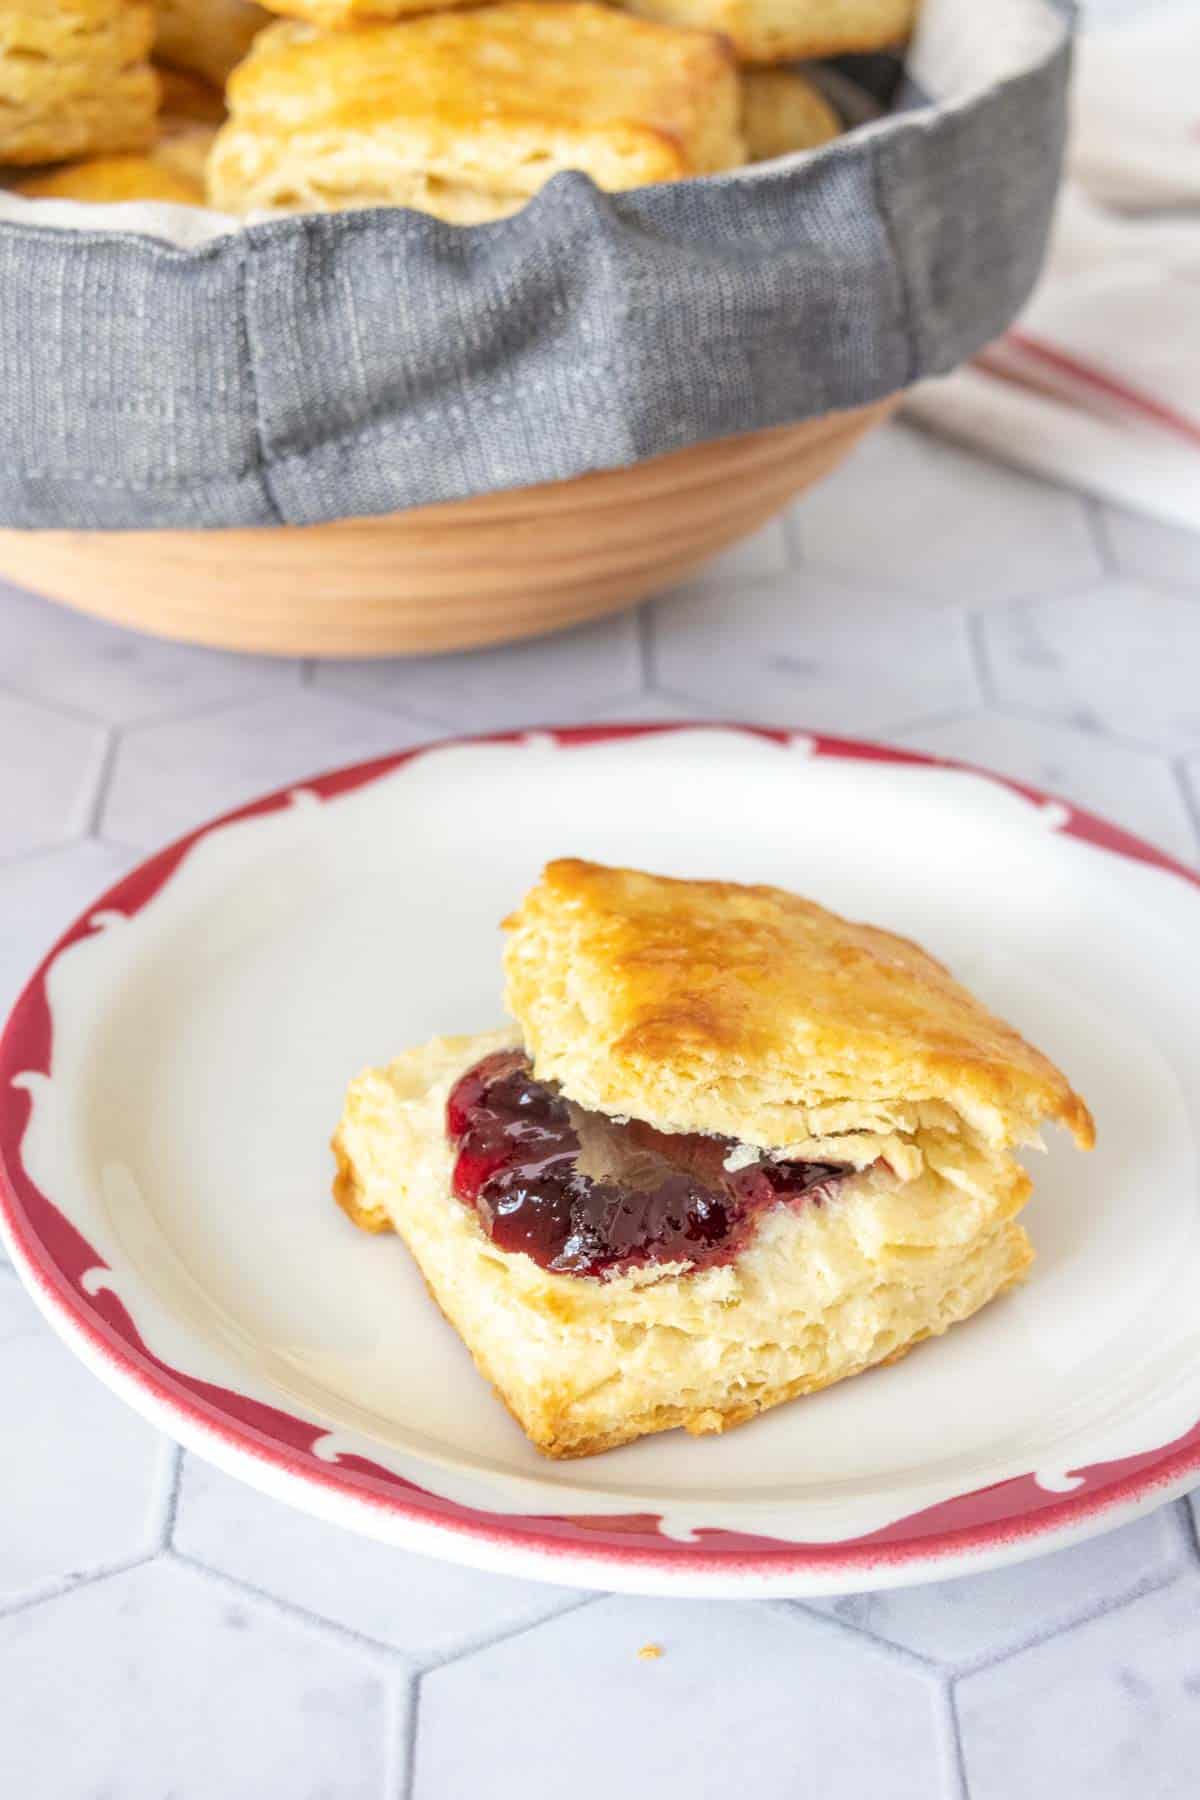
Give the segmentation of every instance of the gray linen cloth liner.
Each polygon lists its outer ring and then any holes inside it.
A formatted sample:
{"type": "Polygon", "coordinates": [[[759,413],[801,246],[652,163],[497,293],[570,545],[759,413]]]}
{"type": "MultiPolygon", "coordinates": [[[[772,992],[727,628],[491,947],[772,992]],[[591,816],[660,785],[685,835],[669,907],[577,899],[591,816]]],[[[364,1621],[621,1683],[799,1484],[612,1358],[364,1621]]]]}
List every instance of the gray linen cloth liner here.
{"type": "Polygon", "coordinates": [[[290,217],[247,225],[180,207],[90,208],[5,195],[0,202],[0,524],[33,527],[243,526],[367,515],[622,466],[692,444],[860,405],[952,368],[1008,325],[1030,291],[1043,254],[1062,151],[1072,10],[1051,0],[927,0],[898,110],[827,147],[725,175],[608,196],[579,173],[560,174],[516,217],[464,230],[402,208],[290,217]]]}

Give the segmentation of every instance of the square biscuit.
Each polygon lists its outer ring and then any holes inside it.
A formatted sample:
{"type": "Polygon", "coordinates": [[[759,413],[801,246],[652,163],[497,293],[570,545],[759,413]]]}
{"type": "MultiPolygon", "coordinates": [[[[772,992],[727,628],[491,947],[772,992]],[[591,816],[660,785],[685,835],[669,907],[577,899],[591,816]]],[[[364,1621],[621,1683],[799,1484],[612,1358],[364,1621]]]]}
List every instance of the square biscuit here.
{"type": "Polygon", "coordinates": [[[725,169],[744,161],[738,76],[728,47],[714,35],[655,24],[587,0],[509,0],[471,12],[437,12],[399,23],[324,34],[305,24],[280,22],[261,35],[228,83],[230,120],[219,135],[210,166],[209,199],[223,211],[308,210],[386,204],[409,205],[460,222],[496,217],[518,208],[559,170],[587,172],[602,189],[617,190],[725,169]]]}
{"type": "Polygon", "coordinates": [[[159,88],[149,59],[155,29],[151,0],[62,0],[51,6],[40,0],[16,0],[0,9],[0,164],[31,165],[102,153],[143,149],[153,143],[159,88]]]}
{"type": "Polygon", "coordinates": [[[335,1138],[335,1200],[361,1230],[400,1233],[437,1303],[531,1441],[550,1457],[587,1456],[678,1425],[695,1434],[717,1432],[897,1357],[969,1316],[1022,1278],[1034,1255],[1018,1219],[1032,1184],[1013,1151],[1053,1120],[1090,1148],[1094,1122],[1063,1074],[911,940],[836,916],[813,901],[771,886],[675,879],[566,858],[551,863],[506,925],[507,1004],[517,1026],[478,1038],[438,1039],[352,1081],[335,1138]]]}
{"type": "Polygon", "coordinates": [[[622,0],[632,11],[647,18],[722,32],[729,40],[742,63],[765,63],[818,58],[890,48],[906,40],[912,29],[920,0],[622,0]]]}
{"type": "Polygon", "coordinates": [[[824,1205],[780,1206],[768,1213],[733,1261],[694,1270],[669,1263],[597,1280],[554,1272],[493,1242],[475,1209],[452,1192],[454,1150],[446,1135],[446,1103],[455,1079],[514,1036],[505,1032],[434,1041],[352,1081],[335,1139],[335,1198],[356,1225],[369,1232],[398,1232],[421,1271],[432,1298],[464,1342],[478,1369],[541,1453],[557,1458],[586,1456],[677,1426],[697,1435],[725,1431],[774,1406],[898,1358],[923,1339],[939,1335],[1023,1279],[1033,1252],[1017,1217],[1031,1186],[1018,1163],[929,1133],[918,1177],[905,1182],[883,1164],[856,1173],[824,1205]]]}

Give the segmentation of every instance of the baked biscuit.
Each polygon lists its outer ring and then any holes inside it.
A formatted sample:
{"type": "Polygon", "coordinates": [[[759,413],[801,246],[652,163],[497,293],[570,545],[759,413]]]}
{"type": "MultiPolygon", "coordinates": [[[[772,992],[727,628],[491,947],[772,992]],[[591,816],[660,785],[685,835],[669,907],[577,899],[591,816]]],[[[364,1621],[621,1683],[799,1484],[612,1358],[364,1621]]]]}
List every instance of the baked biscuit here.
{"type": "Polygon", "coordinates": [[[911,31],[920,0],[622,0],[630,9],[644,17],[721,32],[730,40],[740,61],[750,63],[773,63],[884,49],[905,41],[911,31]]]}
{"type": "Polygon", "coordinates": [[[335,1199],[364,1231],[401,1233],[437,1302],[531,1440],[549,1456],[585,1456],[673,1426],[713,1433],[888,1360],[965,1318],[1023,1277],[1033,1251],[1017,1219],[1032,1185],[1010,1146],[1033,1140],[1043,1118],[1066,1124],[1085,1147],[1094,1139],[1091,1118],[1060,1072],[975,1000],[918,946],[773,888],[676,881],[567,860],[552,864],[507,926],[508,999],[519,1028],[478,1038],[437,1040],[353,1081],[335,1138],[335,1199]]]}
{"type": "Polygon", "coordinates": [[[270,14],[248,0],[156,0],[157,24],[155,55],[159,61],[199,76],[220,89],[233,68],[245,57],[255,36],[269,22],[270,14]]]}
{"type": "Polygon", "coordinates": [[[204,204],[203,182],[176,170],[155,153],[127,153],[95,158],[60,166],[14,183],[14,190],[31,198],[54,198],[96,203],[112,203],[132,201],[161,201],[200,206],[204,204]]]}
{"type": "Polygon", "coordinates": [[[541,1077],[555,1082],[582,1107],[645,1120],[663,1131],[715,1133],[750,1144],[860,1162],[880,1154],[884,1139],[911,1136],[925,1124],[963,1131],[996,1150],[1036,1142],[1042,1120],[1064,1124],[1083,1148],[1094,1141],[1091,1115],[1057,1068],[963,989],[943,966],[910,941],[873,927],[849,922],[810,901],[772,887],[675,880],[568,859],[551,863],[507,926],[507,1001],[541,1077]]]}
{"type": "Polygon", "coordinates": [[[0,8],[0,164],[29,165],[101,153],[145,148],[153,141],[159,84],[148,61],[155,22],[150,0],[58,0],[53,6],[41,0],[15,0],[0,8]]]}
{"type": "Polygon", "coordinates": [[[725,168],[743,161],[738,77],[726,45],[710,34],[651,24],[587,0],[509,0],[477,11],[429,14],[407,22],[322,35],[308,25],[281,22],[263,33],[229,82],[230,121],[221,131],[210,163],[209,192],[214,206],[232,212],[404,204],[464,223],[517,209],[560,169],[583,169],[604,189],[622,189],[725,168]]]}
{"type": "Polygon", "coordinates": [[[766,68],[745,71],[742,77],[743,99],[743,132],[751,161],[765,161],[796,151],[814,148],[839,136],[843,128],[837,113],[817,86],[798,71],[766,68]]]}
{"type": "Polygon", "coordinates": [[[721,1432],[779,1404],[899,1357],[923,1338],[939,1335],[1021,1279],[1033,1255],[1016,1215],[1028,1195],[1028,1179],[1012,1158],[930,1142],[921,1175],[905,1184],[881,1164],[848,1177],[823,1200],[773,1206],[734,1258],[695,1268],[681,1262],[646,1264],[598,1280],[545,1267],[528,1254],[499,1249],[477,1211],[454,1193],[455,1150],[446,1133],[446,1104],[459,1076],[513,1039],[504,1032],[473,1039],[439,1040],[353,1082],[335,1139],[337,1198],[357,1224],[370,1231],[398,1230],[420,1269],[433,1298],[465,1343],[476,1364],[538,1449],[552,1457],[581,1457],[680,1425],[693,1434],[721,1432]]]}

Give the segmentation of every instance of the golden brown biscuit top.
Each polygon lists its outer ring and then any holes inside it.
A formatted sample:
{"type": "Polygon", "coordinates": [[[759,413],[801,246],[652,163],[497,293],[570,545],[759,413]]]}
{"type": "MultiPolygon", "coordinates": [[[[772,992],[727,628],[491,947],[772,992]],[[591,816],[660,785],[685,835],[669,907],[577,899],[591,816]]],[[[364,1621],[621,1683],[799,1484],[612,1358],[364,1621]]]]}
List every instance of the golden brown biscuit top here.
{"type": "Polygon", "coordinates": [[[659,134],[663,176],[680,173],[696,109],[712,80],[731,80],[732,56],[724,42],[713,35],[657,25],[584,0],[567,0],[549,7],[540,0],[511,0],[476,10],[427,14],[398,24],[370,25],[325,35],[304,24],[280,23],[262,34],[230,80],[227,97],[239,125],[361,133],[398,119],[443,138],[527,123],[543,134],[557,127],[573,136],[595,127],[659,134]]]}
{"type": "Polygon", "coordinates": [[[908,1129],[898,1111],[906,1103],[943,1102],[991,1141],[1028,1141],[1044,1118],[1064,1124],[1086,1148],[1095,1135],[1087,1109],[1058,1069],[960,986],[945,968],[913,942],[871,926],[853,923],[781,889],[713,881],[682,881],[570,859],[553,862],[506,926],[509,1005],[521,1024],[538,1069],[582,1102],[660,1120],[675,1129],[710,1129],[769,1143],[780,1143],[780,1119],[795,1110],[798,1138],[824,1131],[908,1129]]]}

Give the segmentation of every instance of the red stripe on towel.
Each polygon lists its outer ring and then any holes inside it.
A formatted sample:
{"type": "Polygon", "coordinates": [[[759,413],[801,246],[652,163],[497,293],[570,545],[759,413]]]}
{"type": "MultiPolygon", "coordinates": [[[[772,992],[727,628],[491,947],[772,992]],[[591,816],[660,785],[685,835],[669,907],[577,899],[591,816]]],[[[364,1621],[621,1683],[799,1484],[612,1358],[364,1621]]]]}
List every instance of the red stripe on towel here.
{"type": "Polygon", "coordinates": [[[1124,409],[1171,432],[1200,450],[1200,424],[1154,399],[1140,390],[1020,330],[1009,331],[1004,341],[1021,353],[1117,403],[1124,409]]]}

